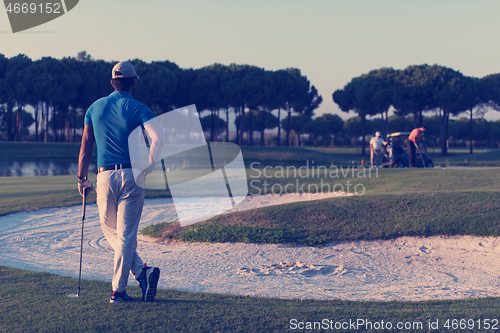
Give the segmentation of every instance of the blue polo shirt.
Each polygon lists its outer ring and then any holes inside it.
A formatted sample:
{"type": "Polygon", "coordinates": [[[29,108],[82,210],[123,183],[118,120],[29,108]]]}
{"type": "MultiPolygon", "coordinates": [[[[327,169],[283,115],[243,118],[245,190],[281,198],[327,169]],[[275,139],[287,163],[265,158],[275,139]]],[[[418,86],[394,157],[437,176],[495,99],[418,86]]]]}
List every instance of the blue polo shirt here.
{"type": "Polygon", "coordinates": [[[139,126],[145,124],[155,118],[152,112],[146,105],[133,99],[129,93],[121,91],[115,91],[108,96],[100,99],[95,102],[90,106],[85,115],[84,124],[93,126],[94,133],[97,149],[97,166],[100,167],[108,165],[123,164],[130,163],[128,140],[130,133],[139,126]]]}

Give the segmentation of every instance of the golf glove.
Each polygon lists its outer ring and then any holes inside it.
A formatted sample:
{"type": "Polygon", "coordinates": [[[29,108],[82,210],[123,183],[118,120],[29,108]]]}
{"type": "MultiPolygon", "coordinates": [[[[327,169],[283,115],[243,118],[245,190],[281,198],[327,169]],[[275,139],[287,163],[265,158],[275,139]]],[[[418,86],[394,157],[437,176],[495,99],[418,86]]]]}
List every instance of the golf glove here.
{"type": "Polygon", "coordinates": [[[85,189],[89,188],[91,190],[86,191],[86,195],[88,195],[88,193],[94,189],[93,184],[88,180],[86,180],[78,184],[78,188],[79,192],[82,197],[84,196],[84,193],[85,189]]]}

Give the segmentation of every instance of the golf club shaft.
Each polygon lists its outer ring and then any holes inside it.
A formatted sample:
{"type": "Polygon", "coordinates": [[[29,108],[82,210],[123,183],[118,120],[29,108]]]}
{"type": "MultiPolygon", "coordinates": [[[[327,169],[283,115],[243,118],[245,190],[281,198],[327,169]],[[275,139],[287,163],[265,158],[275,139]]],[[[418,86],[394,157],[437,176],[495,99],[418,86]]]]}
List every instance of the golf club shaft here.
{"type": "Polygon", "coordinates": [[[422,153],[420,153],[420,157],[423,165],[424,167],[425,169],[426,167],[422,154],[422,153]]]}
{"type": "Polygon", "coordinates": [[[85,218],[86,202],[87,188],[85,188],[84,191],[82,207],[82,222],[81,241],[80,258],[79,277],[77,293],[77,296],[79,296],[81,279],[82,264],[83,244],[84,224],[85,218]]]}

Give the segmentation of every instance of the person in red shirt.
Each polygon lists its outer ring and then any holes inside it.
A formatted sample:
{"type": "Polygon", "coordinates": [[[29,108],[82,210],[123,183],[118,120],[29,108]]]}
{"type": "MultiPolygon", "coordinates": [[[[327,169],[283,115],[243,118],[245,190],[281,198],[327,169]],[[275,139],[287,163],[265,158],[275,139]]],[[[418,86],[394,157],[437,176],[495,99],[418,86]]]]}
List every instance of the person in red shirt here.
{"type": "Polygon", "coordinates": [[[426,128],[427,127],[423,126],[422,127],[414,129],[410,134],[407,141],[407,144],[409,156],[409,167],[411,168],[416,166],[415,163],[416,149],[420,149],[418,143],[419,145],[419,142],[423,136],[426,129],[426,128]]]}

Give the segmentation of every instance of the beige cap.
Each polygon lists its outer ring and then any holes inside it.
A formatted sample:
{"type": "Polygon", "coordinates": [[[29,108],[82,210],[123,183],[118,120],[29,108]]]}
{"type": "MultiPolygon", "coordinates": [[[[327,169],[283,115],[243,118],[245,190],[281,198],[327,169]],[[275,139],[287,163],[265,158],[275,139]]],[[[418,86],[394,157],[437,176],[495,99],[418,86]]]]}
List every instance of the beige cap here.
{"type": "Polygon", "coordinates": [[[381,136],[381,134],[378,130],[375,134],[375,136],[381,136]]]}
{"type": "Polygon", "coordinates": [[[112,79],[127,78],[131,78],[135,77],[139,78],[135,70],[134,66],[130,63],[125,61],[121,61],[114,66],[112,70],[112,79]]]}

